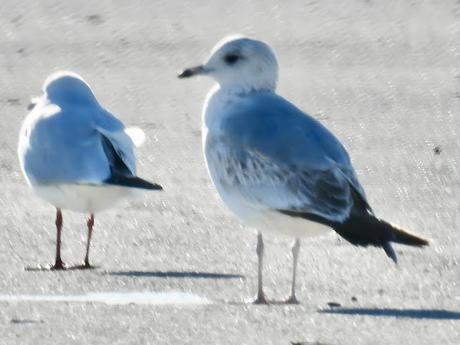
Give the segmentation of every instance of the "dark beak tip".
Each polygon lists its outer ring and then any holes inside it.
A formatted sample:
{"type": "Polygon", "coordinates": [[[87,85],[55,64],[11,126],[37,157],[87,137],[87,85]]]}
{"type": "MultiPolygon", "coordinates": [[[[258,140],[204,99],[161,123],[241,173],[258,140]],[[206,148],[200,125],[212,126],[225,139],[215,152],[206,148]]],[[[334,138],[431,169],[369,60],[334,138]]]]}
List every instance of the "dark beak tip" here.
{"type": "Polygon", "coordinates": [[[186,69],[182,71],[178,76],[179,79],[187,78],[193,76],[194,74],[193,70],[189,69],[186,69]]]}

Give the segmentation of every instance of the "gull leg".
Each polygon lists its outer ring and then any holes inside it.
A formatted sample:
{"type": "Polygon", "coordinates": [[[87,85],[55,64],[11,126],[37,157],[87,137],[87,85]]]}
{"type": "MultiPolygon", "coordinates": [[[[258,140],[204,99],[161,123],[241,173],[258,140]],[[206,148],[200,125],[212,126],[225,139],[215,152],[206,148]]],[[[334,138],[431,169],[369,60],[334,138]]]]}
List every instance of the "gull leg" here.
{"type": "Polygon", "coordinates": [[[55,263],[51,268],[51,269],[56,270],[61,270],[65,269],[64,263],[62,262],[61,257],[61,233],[62,229],[63,221],[62,213],[60,208],[56,208],[56,218],[55,223],[57,232],[56,243],[56,250],[55,263]]]}
{"type": "Polygon", "coordinates": [[[91,240],[94,223],[94,215],[92,212],[87,220],[87,224],[88,232],[86,248],[86,253],[84,261],[83,268],[90,268],[92,267],[89,262],[89,258],[90,242],[91,240]]]}
{"type": "Polygon", "coordinates": [[[300,247],[300,240],[297,238],[294,243],[292,247],[293,263],[293,272],[291,290],[291,294],[289,298],[287,299],[285,303],[290,304],[299,304],[299,302],[296,297],[295,293],[296,281],[296,274],[298,258],[300,247]]]}
{"type": "Polygon", "coordinates": [[[256,250],[258,258],[258,291],[256,301],[255,299],[254,304],[268,304],[267,300],[263,291],[263,281],[262,276],[263,272],[263,257],[264,247],[263,238],[261,232],[258,232],[257,237],[257,245],[256,250]]]}

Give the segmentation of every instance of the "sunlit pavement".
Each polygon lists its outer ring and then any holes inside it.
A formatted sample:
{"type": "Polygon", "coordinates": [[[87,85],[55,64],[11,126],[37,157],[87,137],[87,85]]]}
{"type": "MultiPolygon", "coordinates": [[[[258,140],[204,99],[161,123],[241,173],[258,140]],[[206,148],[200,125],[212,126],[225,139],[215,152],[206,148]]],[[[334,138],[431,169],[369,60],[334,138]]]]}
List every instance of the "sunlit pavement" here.
{"type": "MultiPolygon", "coordinates": [[[[138,2],[114,3],[108,0],[95,2],[31,2],[3,1],[0,20],[0,178],[2,183],[0,249],[0,344],[286,344],[295,343],[332,345],[365,344],[402,344],[407,345],[460,344],[460,232],[457,227],[460,221],[460,127],[459,6],[456,2],[392,3],[367,1],[325,2],[234,1],[230,2],[138,2]],[[280,66],[279,92],[327,125],[346,145],[376,214],[429,238],[432,244],[424,250],[395,246],[400,261],[396,267],[381,250],[356,248],[334,235],[302,241],[298,274],[298,306],[278,303],[288,297],[291,277],[290,238],[266,237],[265,291],[273,303],[267,306],[251,305],[256,292],[256,232],[239,225],[218,199],[208,178],[201,152],[200,120],[201,105],[211,84],[211,80],[177,81],[176,74],[182,69],[205,59],[215,42],[230,33],[240,33],[266,40],[276,50],[280,66]],[[23,178],[16,157],[17,134],[31,96],[40,94],[42,81],[51,71],[68,68],[82,75],[91,85],[99,101],[126,123],[144,128],[149,139],[137,153],[140,175],[162,184],[165,192],[144,194],[96,217],[91,253],[96,269],[58,272],[30,267],[46,267],[54,258],[55,237],[53,208],[32,195],[23,178]]],[[[86,232],[85,215],[64,212],[63,261],[71,267],[83,261],[86,232]]]]}

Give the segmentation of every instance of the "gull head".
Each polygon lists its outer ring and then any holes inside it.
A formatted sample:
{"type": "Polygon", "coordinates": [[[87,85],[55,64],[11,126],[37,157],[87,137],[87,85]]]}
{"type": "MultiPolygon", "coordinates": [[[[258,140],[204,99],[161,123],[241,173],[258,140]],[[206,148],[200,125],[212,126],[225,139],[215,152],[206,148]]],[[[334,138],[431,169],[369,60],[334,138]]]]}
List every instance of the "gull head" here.
{"type": "Polygon", "coordinates": [[[44,94],[50,101],[59,105],[65,103],[92,103],[97,101],[89,85],[76,73],[68,71],[60,71],[52,74],[47,78],[43,86],[43,90],[44,94]]]}
{"type": "Polygon", "coordinates": [[[217,81],[221,88],[233,88],[250,91],[251,90],[264,90],[275,91],[278,78],[278,64],[274,53],[270,47],[265,43],[261,41],[244,37],[238,37],[232,36],[221,41],[214,47],[208,60],[202,65],[186,69],[177,77],[182,78],[186,78],[198,75],[208,75],[217,81]]]}

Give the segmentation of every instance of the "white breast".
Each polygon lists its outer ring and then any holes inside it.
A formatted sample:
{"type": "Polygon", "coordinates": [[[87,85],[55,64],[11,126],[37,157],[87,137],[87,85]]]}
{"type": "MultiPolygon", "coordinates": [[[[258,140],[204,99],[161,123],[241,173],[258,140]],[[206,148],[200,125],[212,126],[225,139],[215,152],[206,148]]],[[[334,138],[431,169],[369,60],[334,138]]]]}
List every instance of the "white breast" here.
{"type": "Polygon", "coordinates": [[[225,177],[220,175],[223,169],[218,169],[216,164],[220,164],[212,159],[218,155],[213,154],[213,150],[224,150],[227,148],[219,146],[219,141],[217,138],[222,135],[220,124],[225,113],[225,105],[231,103],[231,95],[224,95],[217,89],[213,89],[208,95],[203,111],[202,131],[203,139],[203,150],[209,174],[219,195],[229,209],[245,224],[264,232],[269,232],[291,236],[298,238],[320,235],[330,232],[330,228],[324,225],[301,218],[288,216],[247,199],[237,189],[233,190],[228,184],[224,184],[225,177]],[[212,145],[206,145],[208,140],[212,140],[212,145]]]}

